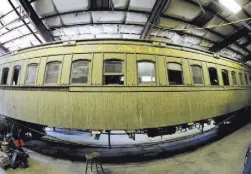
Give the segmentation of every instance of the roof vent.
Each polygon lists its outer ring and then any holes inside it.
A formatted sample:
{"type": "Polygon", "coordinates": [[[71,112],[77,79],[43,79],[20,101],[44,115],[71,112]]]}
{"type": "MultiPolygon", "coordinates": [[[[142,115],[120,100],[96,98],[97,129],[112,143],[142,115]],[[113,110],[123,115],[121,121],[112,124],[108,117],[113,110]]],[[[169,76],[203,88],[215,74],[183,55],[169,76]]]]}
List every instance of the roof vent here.
{"type": "Polygon", "coordinates": [[[76,45],[76,41],[65,41],[67,42],[63,42],[63,46],[75,46],[76,45]]]}

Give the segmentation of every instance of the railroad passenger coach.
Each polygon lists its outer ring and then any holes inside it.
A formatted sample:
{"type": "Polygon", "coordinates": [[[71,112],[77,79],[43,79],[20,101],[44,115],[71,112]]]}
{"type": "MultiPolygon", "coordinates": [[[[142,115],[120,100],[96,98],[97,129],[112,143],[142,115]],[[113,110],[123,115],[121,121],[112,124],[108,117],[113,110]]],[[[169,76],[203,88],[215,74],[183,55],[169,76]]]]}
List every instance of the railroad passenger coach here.
{"type": "Polygon", "coordinates": [[[247,107],[251,104],[251,72],[249,67],[238,62],[205,52],[174,46],[168,46],[157,43],[128,40],[93,40],[51,44],[25,49],[6,56],[0,59],[0,75],[1,79],[0,94],[0,114],[5,117],[37,124],[66,128],[107,130],[118,129],[140,129],[166,127],[194,122],[205,121],[212,118],[216,119],[220,117],[247,107]]]}

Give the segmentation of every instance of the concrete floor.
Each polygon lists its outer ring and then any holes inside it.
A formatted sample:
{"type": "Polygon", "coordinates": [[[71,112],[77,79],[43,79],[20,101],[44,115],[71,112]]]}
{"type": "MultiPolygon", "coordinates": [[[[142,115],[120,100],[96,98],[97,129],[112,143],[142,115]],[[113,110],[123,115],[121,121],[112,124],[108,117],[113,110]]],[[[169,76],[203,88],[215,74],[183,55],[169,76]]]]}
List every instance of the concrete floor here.
{"type": "MultiPolygon", "coordinates": [[[[189,152],[185,154],[181,154],[174,157],[163,160],[157,160],[149,162],[142,163],[124,164],[118,165],[104,164],[104,167],[106,174],[127,174],[131,173],[136,174],[153,174],[151,173],[158,174],[239,174],[242,172],[244,159],[246,151],[248,146],[251,141],[250,132],[251,134],[251,123],[236,132],[225,138],[210,145],[205,146],[193,152],[189,152]]],[[[15,169],[17,170],[10,169],[5,172],[0,170],[0,173],[17,174],[25,174],[29,173],[38,174],[38,173],[45,174],[55,174],[53,173],[66,174],[71,173],[75,174],[84,173],[85,169],[85,163],[79,162],[73,162],[65,160],[52,159],[52,158],[41,155],[34,152],[29,152],[30,156],[29,163],[30,167],[26,169],[15,169]]]]}

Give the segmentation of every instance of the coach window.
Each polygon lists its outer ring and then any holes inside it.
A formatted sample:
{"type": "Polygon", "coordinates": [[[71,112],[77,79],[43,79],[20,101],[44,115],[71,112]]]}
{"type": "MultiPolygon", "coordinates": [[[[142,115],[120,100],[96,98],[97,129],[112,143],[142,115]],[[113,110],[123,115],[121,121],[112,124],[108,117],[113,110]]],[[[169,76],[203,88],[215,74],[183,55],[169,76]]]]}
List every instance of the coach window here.
{"type": "Polygon", "coordinates": [[[193,78],[193,83],[196,84],[203,84],[203,75],[202,68],[200,66],[196,65],[191,65],[192,74],[193,78]]]}
{"type": "Polygon", "coordinates": [[[9,69],[8,67],[4,68],[3,67],[2,74],[1,85],[6,85],[7,83],[7,81],[9,69]]]}
{"type": "Polygon", "coordinates": [[[123,63],[123,61],[122,60],[110,59],[112,60],[105,60],[104,62],[103,79],[103,84],[107,85],[112,84],[123,85],[124,83],[123,63]]]}
{"type": "Polygon", "coordinates": [[[180,64],[176,63],[168,63],[168,69],[167,69],[169,84],[172,85],[179,85],[183,84],[183,80],[182,67],[180,64]]]}
{"type": "Polygon", "coordinates": [[[60,70],[61,63],[59,62],[49,62],[51,63],[47,63],[46,70],[45,80],[45,84],[56,84],[58,83],[58,79],[60,70]]]}
{"type": "Polygon", "coordinates": [[[20,72],[21,68],[22,67],[18,65],[14,67],[13,70],[12,85],[17,85],[18,83],[20,72]]]}
{"type": "Polygon", "coordinates": [[[234,71],[231,72],[232,77],[233,85],[237,85],[236,74],[236,72],[234,71]]]}
{"type": "Polygon", "coordinates": [[[87,60],[78,60],[73,62],[72,61],[71,77],[71,83],[80,83],[78,84],[84,83],[88,83],[89,66],[89,61],[87,60]]]}
{"type": "Polygon", "coordinates": [[[37,66],[39,65],[35,64],[30,64],[30,66],[29,64],[27,68],[26,77],[25,84],[35,84],[37,73],[37,66]]]}
{"type": "Polygon", "coordinates": [[[242,73],[239,73],[239,76],[241,85],[244,85],[242,73]]]}
{"type": "Polygon", "coordinates": [[[222,70],[222,74],[223,82],[224,86],[229,86],[229,82],[228,71],[226,70],[222,70]]]}
{"type": "Polygon", "coordinates": [[[248,85],[248,78],[246,73],[245,76],[246,85],[248,85]]]}
{"type": "Polygon", "coordinates": [[[208,68],[209,74],[211,85],[219,85],[217,72],[216,68],[210,67],[212,68],[208,68]]]}
{"type": "Polygon", "coordinates": [[[138,73],[138,77],[139,83],[155,83],[155,63],[147,61],[141,61],[137,63],[138,73]]]}

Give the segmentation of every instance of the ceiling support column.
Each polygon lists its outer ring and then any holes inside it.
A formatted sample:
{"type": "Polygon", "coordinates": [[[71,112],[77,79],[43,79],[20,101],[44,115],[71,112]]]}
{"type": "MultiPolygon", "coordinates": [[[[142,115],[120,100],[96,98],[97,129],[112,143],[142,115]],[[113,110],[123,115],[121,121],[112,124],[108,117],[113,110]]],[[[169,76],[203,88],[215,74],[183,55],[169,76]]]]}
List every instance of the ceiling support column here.
{"type": "Polygon", "coordinates": [[[21,5],[26,12],[26,13],[30,15],[29,16],[32,22],[35,26],[38,31],[46,42],[50,42],[54,41],[54,39],[51,33],[50,32],[39,17],[33,8],[28,0],[19,0],[21,5]]]}
{"type": "Polygon", "coordinates": [[[152,30],[154,27],[154,25],[158,25],[160,19],[163,12],[169,5],[171,1],[172,0],[156,0],[155,4],[149,17],[146,23],[141,36],[140,39],[144,40],[148,40],[152,31],[152,30]]]}

